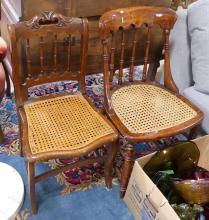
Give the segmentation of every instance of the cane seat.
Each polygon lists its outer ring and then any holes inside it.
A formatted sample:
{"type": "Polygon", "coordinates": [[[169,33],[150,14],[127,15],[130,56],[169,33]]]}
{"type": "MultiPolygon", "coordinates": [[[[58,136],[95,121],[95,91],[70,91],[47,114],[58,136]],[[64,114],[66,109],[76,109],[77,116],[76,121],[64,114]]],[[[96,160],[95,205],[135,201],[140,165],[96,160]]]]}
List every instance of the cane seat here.
{"type": "Polygon", "coordinates": [[[130,132],[135,134],[146,133],[151,133],[158,132],[164,129],[172,128],[194,118],[197,114],[197,112],[187,104],[173,94],[168,91],[157,86],[146,84],[140,84],[136,85],[126,86],[119,89],[114,92],[111,98],[113,107],[116,114],[124,125],[130,132]]]}
{"type": "Polygon", "coordinates": [[[25,104],[24,109],[25,109],[28,125],[29,146],[32,154],[36,154],[48,152],[53,151],[76,151],[81,150],[87,146],[91,143],[107,135],[114,135],[115,132],[105,120],[92,108],[88,102],[83,96],[79,95],[66,95],[61,97],[51,98],[46,100],[34,102],[30,104],[25,104]]]}

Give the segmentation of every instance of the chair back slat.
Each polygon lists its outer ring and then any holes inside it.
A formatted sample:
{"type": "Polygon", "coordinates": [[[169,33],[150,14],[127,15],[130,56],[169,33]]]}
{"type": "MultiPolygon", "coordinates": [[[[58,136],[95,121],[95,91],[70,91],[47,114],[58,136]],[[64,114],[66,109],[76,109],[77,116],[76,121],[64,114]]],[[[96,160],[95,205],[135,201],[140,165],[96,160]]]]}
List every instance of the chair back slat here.
{"type": "Polygon", "coordinates": [[[120,48],[121,48],[120,51],[120,60],[119,69],[118,84],[120,85],[122,84],[123,70],[124,58],[125,42],[125,34],[123,30],[121,30],[121,41],[120,45],[121,43],[120,48]]]}
{"type": "Polygon", "coordinates": [[[54,37],[54,55],[53,53],[54,61],[54,71],[56,74],[57,68],[57,34],[55,34],[54,37]]]}
{"type": "Polygon", "coordinates": [[[71,61],[71,34],[69,34],[68,39],[68,52],[67,56],[68,58],[68,66],[67,69],[69,73],[71,70],[71,65],[70,67],[71,61]]]}
{"type": "Polygon", "coordinates": [[[151,36],[151,27],[146,28],[148,29],[147,32],[146,46],[145,50],[144,63],[143,71],[142,80],[143,82],[146,81],[147,71],[148,67],[147,69],[148,63],[149,54],[150,48],[150,44],[151,40],[150,42],[151,36]]]}
{"type": "Polygon", "coordinates": [[[41,75],[44,74],[44,39],[42,35],[40,38],[39,46],[40,54],[40,73],[41,75]]]}
{"type": "Polygon", "coordinates": [[[28,78],[32,78],[32,74],[31,59],[30,45],[30,41],[28,38],[26,41],[26,55],[27,69],[28,73],[27,71],[28,78]]]}
{"type": "Polygon", "coordinates": [[[44,12],[35,16],[30,20],[17,23],[9,26],[9,31],[11,40],[12,60],[14,75],[14,84],[17,103],[18,106],[22,106],[28,98],[28,88],[38,85],[48,83],[52,83],[57,81],[74,80],[79,81],[80,85],[79,87],[82,93],[85,93],[85,78],[86,64],[88,45],[88,22],[86,18],[74,18],[66,17],[60,14],[52,12],[44,12]],[[74,38],[74,46],[71,45],[71,39],[74,38]]]}
{"type": "Polygon", "coordinates": [[[110,57],[110,82],[114,81],[113,80],[113,79],[115,68],[114,64],[115,60],[114,61],[115,57],[115,37],[114,33],[112,33],[111,38],[111,42],[110,57]]]}
{"type": "Polygon", "coordinates": [[[137,35],[137,31],[138,30],[134,29],[133,39],[133,43],[131,55],[130,64],[129,77],[129,81],[132,82],[133,80],[134,64],[136,51],[137,35]]]}

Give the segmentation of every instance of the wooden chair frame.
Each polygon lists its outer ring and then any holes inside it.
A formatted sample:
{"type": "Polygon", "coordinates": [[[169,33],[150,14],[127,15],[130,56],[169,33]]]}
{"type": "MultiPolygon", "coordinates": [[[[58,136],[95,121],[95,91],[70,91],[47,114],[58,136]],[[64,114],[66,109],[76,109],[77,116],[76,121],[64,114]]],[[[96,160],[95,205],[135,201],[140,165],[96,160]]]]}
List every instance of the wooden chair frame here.
{"type": "Polygon", "coordinates": [[[125,159],[121,177],[121,197],[123,197],[125,193],[132,168],[134,155],[134,149],[133,144],[141,142],[155,141],[163,138],[173,136],[188,130],[188,129],[192,129],[191,135],[194,136],[196,128],[196,125],[200,123],[203,117],[203,113],[194,105],[179,94],[178,89],[172,77],[170,68],[169,45],[169,34],[176,20],[176,13],[171,9],[159,7],[152,7],[140,6],[138,7],[122,8],[105,13],[100,19],[100,35],[103,46],[103,57],[104,79],[104,88],[105,98],[104,105],[108,116],[121,134],[129,142],[125,148],[124,159],[125,159]],[[111,98],[114,93],[122,87],[131,85],[132,84],[138,85],[143,84],[148,84],[163,88],[176,96],[193,109],[197,113],[196,117],[177,126],[152,133],[131,133],[118,117],[113,107],[111,98]],[[151,45],[150,38],[151,40],[151,30],[156,24],[162,29],[164,41],[164,86],[154,81],[149,81],[147,78],[147,70],[149,62],[149,53],[151,45]],[[135,32],[144,25],[147,27],[147,39],[145,43],[144,62],[143,74],[141,80],[137,81],[133,79],[133,74],[134,66],[138,64],[135,62],[137,38],[135,32]],[[122,78],[123,76],[123,65],[126,60],[124,60],[125,48],[125,36],[124,31],[134,30],[132,52],[130,56],[129,82],[123,82],[122,78]],[[114,58],[115,58],[114,53],[115,49],[114,36],[117,32],[121,32],[121,41],[120,45],[121,51],[119,65],[116,66],[114,58]],[[118,66],[119,66],[118,83],[116,86],[112,84],[113,76],[118,66]]]}
{"type": "MultiPolygon", "coordinates": [[[[85,84],[85,72],[88,47],[88,22],[86,18],[70,18],[54,12],[44,12],[35,16],[31,20],[22,22],[9,26],[9,31],[11,40],[12,58],[14,83],[16,102],[20,125],[20,139],[23,152],[25,158],[28,175],[29,189],[32,212],[34,215],[37,211],[35,199],[35,184],[44,179],[57,174],[79,166],[85,166],[92,163],[105,161],[105,169],[104,174],[107,187],[111,189],[112,183],[112,169],[113,163],[117,150],[117,146],[116,144],[118,135],[116,130],[108,120],[95,108],[86,95],[85,84]],[[80,89],[83,96],[89,103],[94,111],[101,116],[114,132],[96,140],[84,148],[77,150],[47,152],[35,154],[32,153],[29,146],[28,133],[28,125],[26,113],[24,107],[25,103],[35,103],[37,100],[28,101],[28,88],[41,84],[59,81],[62,80],[75,80],[80,82],[80,89]],[[47,161],[50,159],[59,159],[77,157],[86,155],[90,152],[103,146],[105,144],[110,146],[107,156],[81,161],[56,169],[47,172],[39,175],[35,175],[35,163],[38,162],[47,161]],[[58,69],[58,63],[57,58],[59,55],[57,49],[57,34],[64,31],[69,37],[69,42],[66,46],[68,63],[65,71],[61,73],[58,69]],[[71,35],[75,33],[81,36],[80,64],[80,68],[76,76],[71,69],[71,43],[70,45],[71,35]],[[48,33],[52,34],[54,36],[53,59],[52,70],[50,74],[46,73],[45,59],[44,54],[44,48],[45,44],[44,39],[48,33]],[[30,41],[34,36],[39,38],[39,46],[40,72],[38,76],[34,76],[31,61],[31,56],[30,41]],[[26,49],[27,74],[22,76],[20,65],[20,56],[18,44],[23,38],[26,45],[26,49]]],[[[57,97],[61,95],[51,95],[48,97],[43,97],[38,99],[38,101],[45,100],[57,97]]]]}

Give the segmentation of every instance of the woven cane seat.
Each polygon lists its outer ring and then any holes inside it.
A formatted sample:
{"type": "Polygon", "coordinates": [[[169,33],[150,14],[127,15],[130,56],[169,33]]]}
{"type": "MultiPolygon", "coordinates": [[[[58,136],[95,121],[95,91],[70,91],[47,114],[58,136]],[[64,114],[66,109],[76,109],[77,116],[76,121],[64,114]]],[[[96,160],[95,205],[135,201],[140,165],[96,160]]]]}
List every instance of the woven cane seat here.
{"type": "Polygon", "coordinates": [[[157,132],[161,130],[170,128],[181,124],[193,118],[197,115],[197,112],[185,103],[179,98],[165,90],[159,87],[152,85],[144,84],[135,85],[127,86],[121,88],[115,91],[112,96],[112,104],[116,114],[124,125],[130,132],[135,134],[144,133],[157,132]]]}
{"type": "Polygon", "coordinates": [[[34,102],[30,104],[25,104],[24,108],[25,110],[28,123],[28,127],[29,145],[32,154],[36,154],[45,152],[58,151],[71,151],[81,149],[94,141],[107,135],[115,133],[108,123],[92,108],[86,99],[82,96],[78,95],[73,96],[69,95],[67,96],[62,96],[41,101],[34,102]]]}

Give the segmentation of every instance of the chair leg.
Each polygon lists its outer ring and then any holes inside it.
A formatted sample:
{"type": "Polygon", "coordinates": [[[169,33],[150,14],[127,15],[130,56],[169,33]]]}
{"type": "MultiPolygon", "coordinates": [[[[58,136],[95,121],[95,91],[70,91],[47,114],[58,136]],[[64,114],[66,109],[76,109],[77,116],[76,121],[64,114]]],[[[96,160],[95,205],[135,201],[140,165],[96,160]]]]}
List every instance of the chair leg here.
{"type": "Polygon", "coordinates": [[[113,165],[115,157],[118,151],[119,146],[119,142],[117,141],[113,143],[112,143],[110,147],[109,146],[109,151],[107,155],[107,160],[106,158],[104,169],[105,183],[107,188],[111,189],[112,187],[112,177],[113,165]]]}
{"type": "Polygon", "coordinates": [[[196,138],[199,130],[200,129],[199,125],[197,125],[190,130],[188,139],[191,140],[196,138]]]}
{"type": "Polygon", "coordinates": [[[1,126],[0,127],[0,143],[2,144],[4,140],[4,136],[1,126]]]}
{"type": "Polygon", "coordinates": [[[30,198],[31,206],[32,214],[36,214],[37,212],[36,204],[35,195],[35,183],[34,179],[35,175],[35,164],[33,163],[27,162],[28,179],[29,186],[29,190],[30,198]]]}
{"type": "Polygon", "coordinates": [[[120,197],[123,198],[125,194],[127,187],[131,172],[133,168],[133,166],[134,154],[135,150],[133,146],[134,145],[128,144],[127,145],[125,148],[124,163],[121,175],[121,182],[120,193],[120,197]]]}

